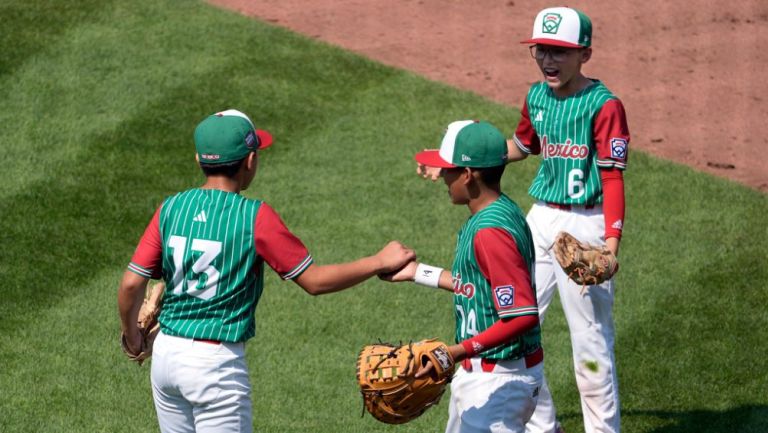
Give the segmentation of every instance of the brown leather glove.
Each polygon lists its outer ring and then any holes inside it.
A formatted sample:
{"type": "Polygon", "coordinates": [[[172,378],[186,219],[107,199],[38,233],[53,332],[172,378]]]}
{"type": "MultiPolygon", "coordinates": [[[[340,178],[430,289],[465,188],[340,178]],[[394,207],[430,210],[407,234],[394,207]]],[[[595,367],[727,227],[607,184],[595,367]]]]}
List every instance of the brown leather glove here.
{"type": "Polygon", "coordinates": [[[125,335],[121,333],[121,346],[123,351],[130,360],[142,365],[145,360],[151,357],[153,344],[156,337],[160,329],[158,318],[160,314],[165,286],[165,282],[159,282],[150,289],[148,289],[139,313],[137,323],[141,337],[141,346],[138,350],[138,352],[134,352],[129,349],[125,335]]]}
{"type": "Polygon", "coordinates": [[[397,346],[384,343],[365,346],[359,354],[357,362],[357,377],[366,410],[379,421],[390,424],[400,424],[408,422],[423,414],[428,408],[438,403],[453,375],[455,364],[446,344],[433,339],[397,346]],[[416,373],[430,361],[434,367],[431,374],[415,379],[416,373]]]}
{"type": "Polygon", "coordinates": [[[605,247],[594,246],[581,242],[570,234],[566,232],[560,232],[556,238],[553,246],[555,257],[569,278],[575,282],[582,285],[582,294],[587,286],[599,284],[612,278],[618,270],[618,261],[615,255],[605,247]]]}

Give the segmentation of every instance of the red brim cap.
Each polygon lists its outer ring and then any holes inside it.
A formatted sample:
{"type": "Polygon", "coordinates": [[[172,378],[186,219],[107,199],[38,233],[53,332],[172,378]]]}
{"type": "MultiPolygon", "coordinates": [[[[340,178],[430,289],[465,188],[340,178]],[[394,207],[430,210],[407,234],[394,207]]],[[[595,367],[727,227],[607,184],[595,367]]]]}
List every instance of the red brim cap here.
{"type": "Polygon", "coordinates": [[[519,42],[522,44],[537,44],[555,46],[569,48],[585,48],[579,45],[559,40],[543,38],[536,38],[534,39],[530,39],[519,42]]]}
{"type": "Polygon", "coordinates": [[[264,149],[272,145],[273,141],[272,135],[268,132],[264,130],[260,130],[256,129],[256,134],[259,140],[259,145],[258,149],[264,149]]]}
{"type": "Polygon", "coordinates": [[[439,155],[439,150],[427,150],[420,152],[415,155],[415,160],[420,164],[431,167],[446,168],[453,168],[457,166],[446,161],[439,155]]]}

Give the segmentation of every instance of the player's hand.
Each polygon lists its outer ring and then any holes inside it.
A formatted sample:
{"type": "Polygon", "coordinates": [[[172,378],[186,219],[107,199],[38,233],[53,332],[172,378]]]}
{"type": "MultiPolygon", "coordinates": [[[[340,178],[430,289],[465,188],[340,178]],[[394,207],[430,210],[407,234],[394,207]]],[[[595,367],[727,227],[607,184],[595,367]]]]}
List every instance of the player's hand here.
{"type": "MultiPolygon", "coordinates": [[[[429,180],[435,181],[439,179],[442,170],[438,167],[433,167],[422,165],[424,164],[417,163],[417,174],[422,177],[426,179],[431,179],[429,180]]],[[[423,149],[426,150],[431,150],[429,149],[423,149]]]]}
{"type": "Polygon", "coordinates": [[[126,336],[126,347],[128,351],[132,354],[136,355],[142,352],[142,336],[140,330],[136,327],[133,332],[129,332],[126,336]]]}
{"type": "Polygon", "coordinates": [[[416,261],[411,261],[401,268],[395,271],[388,273],[379,274],[379,278],[385,281],[392,282],[396,282],[413,281],[415,276],[416,271],[418,264],[416,261]]]}
{"type": "Polygon", "coordinates": [[[398,241],[390,241],[387,245],[378,252],[376,256],[380,262],[380,274],[384,274],[391,273],[400,269],[410,262],[416,260],[416,255],[413,249],[407,247],[398,241]]]}
{"type": "Polygon", "coordinates": [[[402,268],[409,262],[416,260],[416,255],[414,251],[397,241],[391,241],[375,255],[380,262],[378,274],[385,274],[393,272],[402,268]]]}
{"type": "MultiPolygon", "coordinates": [[[[464,348],[461,344],[456,344],[448,347],[448,351],[454,362],[454,363],[458,363],[466,358],[466,352],[464,348]]],[[[432,370],[434,370],[434,367],[431,361],[427,361],[425,365],[421,367],[419,371],[416,373],[415,378],[418,379],[427,375],[431,374],[432,370]]]]}

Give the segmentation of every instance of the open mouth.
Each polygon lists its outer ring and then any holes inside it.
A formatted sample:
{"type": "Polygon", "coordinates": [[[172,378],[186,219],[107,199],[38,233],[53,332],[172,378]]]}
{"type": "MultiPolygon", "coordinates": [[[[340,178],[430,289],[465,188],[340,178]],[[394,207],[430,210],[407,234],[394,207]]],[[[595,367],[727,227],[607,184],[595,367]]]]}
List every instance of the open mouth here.
{"type": "Polygon", "coordinates": [[[543,71],[544,74],[547,79],[556,79],[559,75],[559,69],[553,68],[544,68],[543,71]]]}

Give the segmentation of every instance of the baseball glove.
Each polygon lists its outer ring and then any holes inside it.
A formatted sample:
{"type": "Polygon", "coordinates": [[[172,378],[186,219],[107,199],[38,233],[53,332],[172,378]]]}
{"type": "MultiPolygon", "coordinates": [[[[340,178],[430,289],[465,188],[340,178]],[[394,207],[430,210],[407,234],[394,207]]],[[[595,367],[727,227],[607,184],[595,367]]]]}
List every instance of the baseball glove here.
{"type": "Polygon", "coordinates": [[[160,325],[158,321],[162,305],[162,300],[165,288],[165,282],[159,282],[146,292],[145,298],[138,315],[137,323],[141,337],[141,347],[138,353],[134,353],[128,348],[125,335],[121,333],[121,346],[123,351],[129,359],[136,362],[140,365],[151,356],[154,341],[160,329],[160,325]]]}
{"type": "Polygon", "coordinates": [[[581,242],[570,234],[566,232],[560,232],[556,238],[553,247],[556,259],[570,279],[577,283],[582,285],[582,295],[588,285],[594,285],[599,284],[612,278],[618,270],[618,262],[616,256],[605,247],[594,246],[581,242]]]}
{"type": "Polygon", "coordinates": [[[383,343],[364,346],[357,359],[357,377],[366,410],[379,421],[390,424],[400,424],[408,422],[420,416],[430,407],[438,403],[453,375],[455,363],[445,343],[432,339],[398,346],[383,343]],[[430,360],[434,368],[430,374],[416,379],[415,375],[430,360]]]}

